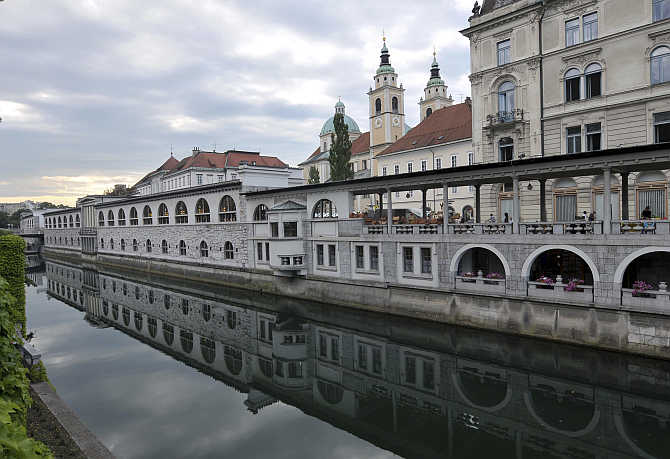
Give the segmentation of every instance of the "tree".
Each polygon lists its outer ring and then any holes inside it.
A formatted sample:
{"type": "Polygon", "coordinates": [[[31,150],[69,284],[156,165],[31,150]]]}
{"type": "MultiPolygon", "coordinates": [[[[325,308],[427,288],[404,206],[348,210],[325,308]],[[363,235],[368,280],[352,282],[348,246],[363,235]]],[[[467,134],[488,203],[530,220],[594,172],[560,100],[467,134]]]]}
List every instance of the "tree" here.
{"type": "Polygon", "coordinates": [[[320,183],[320,175],[318,170],[315,166],[311,166],[309,170],[308,184],[316,184],[320,183]]]}
{"type": "Polygon", "coordinates": [[[9,221],[9,217],[7,213],[3,211],[0,211],[0,228],[7,228],[8,226],[9,221]]]}
{"type": "Polygon", "coordinates": [[[353,178],[353,171],[349,164],[351,156],[351,141],[349,140],[348,127],[344,121],[344,115],[341,113],[336,113],[334,119],[334,127],[335,133],[330,135],[332,143],[329,155],[329,159],[331,174],[331,180],[336,181],[345,180],[353,178]]]}

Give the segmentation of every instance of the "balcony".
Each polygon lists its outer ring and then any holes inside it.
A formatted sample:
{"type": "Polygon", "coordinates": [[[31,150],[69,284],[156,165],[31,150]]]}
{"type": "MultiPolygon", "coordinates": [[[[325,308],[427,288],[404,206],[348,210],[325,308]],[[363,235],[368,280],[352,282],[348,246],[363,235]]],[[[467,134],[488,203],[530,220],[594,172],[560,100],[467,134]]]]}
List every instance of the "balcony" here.
{"type": "Polygon", "coordinates": [[[572,285],[569,283],[564,283],[559,278],[556,282],[551,284],[535,281],[528,281],[528,296],[531,297],[552,300],[560,300],[569,302],[584,303],[591,303],[594,301],[593,290],[593,286],[580,284],[572,285]]]}
{"type": "Polygon", "coordinates": [[[479,272],[476,277],[470,276],[455,276],[455,289],[482,293],[497,294],[504,294],[506,289],[506,282],[504,278],[501,279],[497,278],[492,278],[484,276],[483,273],[479,272]]]}
{"type": "Polygon", "coordinates": [[[508,112],[507,111],[497,112],[493,114],[487,115],[486,120],[486,127],[490,128],[495,126],[499,126],[511,123],[517,122],[524,121],[524,111],[521,109],[515,109],[508,112]]]}
{"type": "Polygon", "coordinates": [[[634,289],[626,288],[622,288],[622,305],[625,309],[638,310],[645,312],[653,312],[667,314],[670,307],[670,292],[664,289],[667,287],[665,285],[663,290],[647,290],[641,293],[636,293],[634,289]]]}

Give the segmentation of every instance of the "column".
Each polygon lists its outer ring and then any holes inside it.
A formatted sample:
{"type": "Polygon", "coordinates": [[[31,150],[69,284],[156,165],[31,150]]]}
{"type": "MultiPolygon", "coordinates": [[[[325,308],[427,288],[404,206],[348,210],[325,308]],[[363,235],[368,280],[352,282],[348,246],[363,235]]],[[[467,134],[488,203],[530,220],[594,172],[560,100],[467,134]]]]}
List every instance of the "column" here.
{"type": "Polygon", "coordinates": [[[448,222],[449,224],[448,215],[449,200],[448,197],[448,184],[443,182],[443,233],[448,235],[448,222]]]}
{"type": "Polygon", "coordinates": [[[426,219],[426,197],[427,191],[424,187],[421,191],[422,193],[422,218],[426,219]]]}
{"type": "Polygon", "coordinates": [[[520,234],[520,205],[519,184],[519,180],[518,176],[514,176],[513,179],[513,233],[520,234]]]}
{"type": "Polygon", "coordinates": [[[611,172],[609,168],[603,170],[604,183],[603,198],[603,234],[609,234],[611,231],[611,172]]]}
{"type": "Polygon", "coordinates": [[[540,222],[547,222],[546,203],[546,179],[541,179],[540,182],[540,222]]]}
{"type": "Polygon", "coordinates": [[[392,220],[393,216],[392,207],[392,192],[390,188],[387,189],[388,198],[387,219],[387,228],[388,234],[392,234],[392,220]]]}
{"type": "Polygon", "coordinates": [[[476,206],[475,221],[477,223],[481,223],[481,200],[480,191],[481,185],[476,183],[475,188],[475,208],[476,206]]]}
{"type": "Polygon", "coordinates": [[[379,210],[380,214],[379,217],[381,220],[381,218],[383,211],[383,193],[377,193],[377,194],[379,198],[379,210]]]}
{"type": "Polygon", "coordinates": [[[621,172],[621,191],[622,209],[621,220],[628,220],[629,218],[628,184],[629,172],[621,172]]]}

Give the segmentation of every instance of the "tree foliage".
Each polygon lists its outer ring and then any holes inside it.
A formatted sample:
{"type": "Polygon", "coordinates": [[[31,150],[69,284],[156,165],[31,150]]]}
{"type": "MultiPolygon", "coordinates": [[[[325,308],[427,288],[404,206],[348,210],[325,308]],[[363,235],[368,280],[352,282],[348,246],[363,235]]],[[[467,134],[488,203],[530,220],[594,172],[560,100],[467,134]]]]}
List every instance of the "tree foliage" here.
{"type": "Polygon", "coordinates": [[[8,284],[8,293],[17,300],[15,307],[10,308],[10,312],[13,322],[20,325],[24,328],[26,320],[25,317],[25,289],[24,285],[25,271],[25,257],[24,253],[25,245],[25,241],[21,237],[14,235],[5,235],[0,237],[0,277],[4,278],[8,284]]]}
{"type": "Polygon", "coordinates": [[[309,170],[308,184],[315,184],[320,183],[320,175],[318,170],[315,166],[311,166],[309,170]]]}
{"type": "Polygon", "coordinates": [[[329,159],[331,175],[331,180],[336,181],[347,180],[353,178],[353,171],[349,164],[351,157],[351,143],[348,132],[348,127],[344,120],[344,115],[340,113],[336,113],[334,117],[334,127],[335,133],[331,135],[332,144],[330,150],[329,159]]]}

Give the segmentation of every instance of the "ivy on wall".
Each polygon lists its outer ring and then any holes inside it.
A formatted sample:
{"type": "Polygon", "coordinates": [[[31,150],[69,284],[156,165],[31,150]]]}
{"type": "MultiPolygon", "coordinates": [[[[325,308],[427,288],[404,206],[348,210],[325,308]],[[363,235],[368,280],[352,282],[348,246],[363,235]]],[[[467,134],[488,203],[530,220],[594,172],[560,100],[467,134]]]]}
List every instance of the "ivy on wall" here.
{"type": "Polygon", "coordinates": [[[13,322],[20,325],[23,334],[25,335],[26,318],[25,313],[25,254],[24,256],[25,242],[21,237],[13,235],[0,236],[0,277],[4,278],[8,284],[8,293],[16,300],[14,304],[8,308],[13,322]]]}

